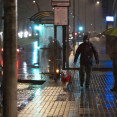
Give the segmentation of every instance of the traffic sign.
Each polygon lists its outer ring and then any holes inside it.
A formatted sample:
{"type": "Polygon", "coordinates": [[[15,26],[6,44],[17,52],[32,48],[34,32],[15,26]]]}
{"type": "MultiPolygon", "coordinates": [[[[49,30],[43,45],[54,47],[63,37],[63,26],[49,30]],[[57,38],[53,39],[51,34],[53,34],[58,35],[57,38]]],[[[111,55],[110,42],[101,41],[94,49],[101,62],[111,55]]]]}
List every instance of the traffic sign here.
{"type": "Polygon", "coordinates": [[[68,25],[68,7],[55,7],[54,12],[54,25],[68,25]]]}

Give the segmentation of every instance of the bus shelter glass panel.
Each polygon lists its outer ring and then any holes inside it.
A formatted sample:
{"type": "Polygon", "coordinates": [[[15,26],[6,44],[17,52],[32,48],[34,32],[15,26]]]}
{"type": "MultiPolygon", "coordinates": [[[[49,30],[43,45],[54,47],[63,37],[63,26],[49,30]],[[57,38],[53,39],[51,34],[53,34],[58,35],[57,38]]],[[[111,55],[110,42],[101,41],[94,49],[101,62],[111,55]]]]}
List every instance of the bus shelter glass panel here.
{"type": "Polygon", "coordinates": [[[39,48],[40,46],[39,52],[40,54],[39,55],[40,71],[44,73],[48,73],[53,74],[54,72],[54,68],[55,60],[57,64],[57,68],[61,69],[62,61],[62,27],[60,26],[57,27],[57,34],[56,32],[57,40],[57,46],[55,46],[54,31],[54,25],[52,24],[45,24],[43,25],[42,26],[42,30],[40,30],[39,35],[39,48]],[[56,53],[55,51],[56,48],[56,53]]]}

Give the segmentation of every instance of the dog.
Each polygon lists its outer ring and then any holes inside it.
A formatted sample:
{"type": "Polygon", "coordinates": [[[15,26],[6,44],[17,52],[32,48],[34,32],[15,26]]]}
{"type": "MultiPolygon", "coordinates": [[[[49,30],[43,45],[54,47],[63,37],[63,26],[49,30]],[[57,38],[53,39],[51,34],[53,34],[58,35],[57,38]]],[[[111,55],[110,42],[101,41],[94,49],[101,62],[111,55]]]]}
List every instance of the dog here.
{"type": "Polygon", "coordinates": [[[68,89],[68,91],[72,82],[71,80],[71,76],[70,73],[66,72],[68,71],[62,70],[61,73],[61,79],[63,87],[63,91],[64,90],[68,89]]]}

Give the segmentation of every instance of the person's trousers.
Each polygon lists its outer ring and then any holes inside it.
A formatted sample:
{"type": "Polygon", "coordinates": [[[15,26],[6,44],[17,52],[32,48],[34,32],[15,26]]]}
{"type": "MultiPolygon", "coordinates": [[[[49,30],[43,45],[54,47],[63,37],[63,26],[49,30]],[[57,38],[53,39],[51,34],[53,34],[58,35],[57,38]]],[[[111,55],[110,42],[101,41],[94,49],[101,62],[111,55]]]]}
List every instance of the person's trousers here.
{"type": "Polygon", "coordinates": [[[114,59],[113,62],[113,70],[114,82],[114,86],[116,86],[117,88],[117,59],[114,59]]]}
{"type": "Polygon", "coordinates": [[[85,85],[89,86],[90,85],[91,75],[92,69],[92,65],[80,65],[80,69],[79,73],[80,77],[80,85],[83,86],[85,79],[85,73],[86,75],[86,80],[85,85]]]}

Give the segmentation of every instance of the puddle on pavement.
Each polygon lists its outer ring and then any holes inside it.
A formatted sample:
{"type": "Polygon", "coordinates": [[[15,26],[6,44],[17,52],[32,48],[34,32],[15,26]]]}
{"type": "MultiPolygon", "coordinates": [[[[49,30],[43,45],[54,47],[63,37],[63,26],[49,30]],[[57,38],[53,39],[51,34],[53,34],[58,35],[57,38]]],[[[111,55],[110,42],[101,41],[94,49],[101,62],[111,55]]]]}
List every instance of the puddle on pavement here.
{"type": "Polygon", "coordinates": [[[17,108],[18,112],[19,112],[25,108],[28,104],[28,103],[34,99],[35,98],[35,94],[40,87],[41,89],[41,85],[37,85],[29,83],[18,83],[17,88],[17,108]]]}

